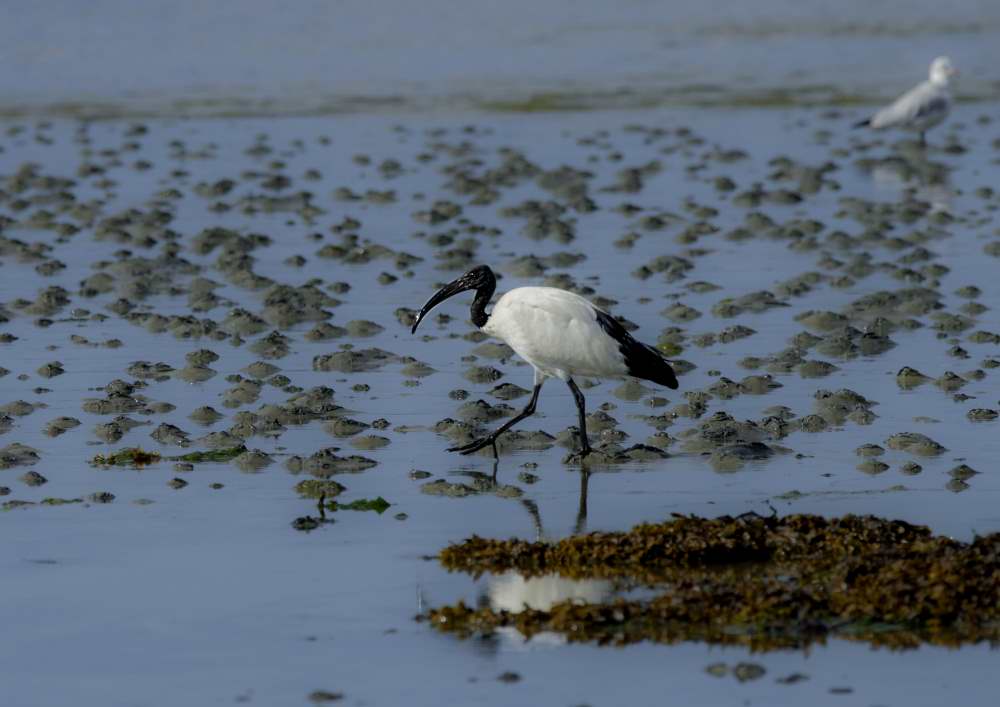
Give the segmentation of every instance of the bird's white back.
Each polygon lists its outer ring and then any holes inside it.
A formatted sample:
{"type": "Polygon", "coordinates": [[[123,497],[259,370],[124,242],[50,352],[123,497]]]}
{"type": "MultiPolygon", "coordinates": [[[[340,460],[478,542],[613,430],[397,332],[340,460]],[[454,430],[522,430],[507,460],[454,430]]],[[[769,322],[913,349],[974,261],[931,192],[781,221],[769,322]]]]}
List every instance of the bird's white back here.
{"type": "Polygon", "coordinates": [[[521,287],[505,293],[496,304],[483,331],[504,341],[522,358],[532,365],[543,377],[557,377],[565,380],[573,375],[600,377],[614,377],[627,375],[627,368],[618,343],[607,334],[597,322],[595,307],[585,298],[562,289],[546,287],[521,287]]]}

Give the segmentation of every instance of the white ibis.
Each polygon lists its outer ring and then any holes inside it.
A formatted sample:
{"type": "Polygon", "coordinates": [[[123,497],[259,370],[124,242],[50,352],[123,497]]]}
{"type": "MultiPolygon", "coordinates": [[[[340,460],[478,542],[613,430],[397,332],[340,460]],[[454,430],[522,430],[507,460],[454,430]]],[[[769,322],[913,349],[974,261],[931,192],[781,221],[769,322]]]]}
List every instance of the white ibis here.
{"type": "Polygon", "coordinates": [[[584,457],[591,452],[586,430],[585,399],[572,377],[581,376],[601,378],[631,376],[651,381],[675,389],[679,386],[674,370],[656,349],[635,340],[617,320],[582,297],[565,290],[551,287],[522,287],[513,289],[501,296],[489,314],[485,310],[496,288],[496,277],[488,266],[482,265],[471,270],[443,287],[428,300],[418,314],[411,331],[415,331],[428,312],[443,301],[464,291],[475,290],[476,294],[471,306],[472,322],[485,333],[505,342],[534,369],[534,385],[530,401],[521,412],[489,435],[465,445],[453,447],[448,450],[468,455],[491,444],[497,457],[496,438],[515,424],[534,413],[541,387],[547,378],[556,377],[566,382],[574,396],[579,416],[580,456],[584,457]]]}
{"type": "Polygon", "coordinates": [[[869,118],[858,123],[854,127],[868,127],[877,130],[893,127],[898,127],[919,132],[921,145],[925,144],[925,132],[939,124],[946,118],[950,110],[951,98],[949,87],[949,79],[958,73],[947,56],[934,59],[930,66],[929,79],[919,84],[898,98],[893,103],[877,112],[869,118]]]}

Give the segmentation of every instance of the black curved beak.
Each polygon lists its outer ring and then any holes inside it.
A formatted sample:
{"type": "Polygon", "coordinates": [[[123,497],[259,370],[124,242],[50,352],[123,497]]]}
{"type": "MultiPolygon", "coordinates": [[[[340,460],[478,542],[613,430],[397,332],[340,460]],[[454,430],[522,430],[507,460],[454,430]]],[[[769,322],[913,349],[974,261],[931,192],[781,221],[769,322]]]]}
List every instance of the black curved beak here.
{"type": "Polygon", "coordinates": [[[449,283],[443,287],[430,298],[423,306],[417,316],[414,324],[411,330],[411,334],[416,332],[417,328],[426,315],[437,305],[451,297],[461,293],[476,288],[469,284],[463,275],[463,277],[449,283]]]}

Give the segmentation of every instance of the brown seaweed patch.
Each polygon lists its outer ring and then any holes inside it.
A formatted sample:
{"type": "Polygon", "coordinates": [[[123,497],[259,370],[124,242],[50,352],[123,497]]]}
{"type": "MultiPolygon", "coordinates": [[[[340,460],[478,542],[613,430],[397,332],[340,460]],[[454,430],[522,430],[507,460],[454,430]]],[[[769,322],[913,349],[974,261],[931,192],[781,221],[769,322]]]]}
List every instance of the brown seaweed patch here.
{"type": "Polygon", "coordinates": [[[640,525],[627,532],[597,532],[549,543],[473,537],[443,550],[438,559],[448,570],[478,574],[516,571],[529,578],[552,574],[573,579],[612,579],[625,586],[647,586],[658,591],[654,598],[643,600],[616,598],[603,603],[559,602],[546,609],[526,609],[519,612],[467,607],[464,603],[432,609],[427,616],[436,628],[462,636],[485,633],[510,625],[529,637],[544,630],[563,634],[570,641],[620,645],[646,640],[668,643],[696,640],[712,643],[745,645],[758,650],[801,648],[833,636],[897,648],[911,648],[923,643],[946,645],[1000,640],[1000,532],[965,543],[932,534],[928,528],[865,515],[828,519],[812,515],[770,516],[746,515],[711,519],[681,516],[665,523],[640,525]]]}

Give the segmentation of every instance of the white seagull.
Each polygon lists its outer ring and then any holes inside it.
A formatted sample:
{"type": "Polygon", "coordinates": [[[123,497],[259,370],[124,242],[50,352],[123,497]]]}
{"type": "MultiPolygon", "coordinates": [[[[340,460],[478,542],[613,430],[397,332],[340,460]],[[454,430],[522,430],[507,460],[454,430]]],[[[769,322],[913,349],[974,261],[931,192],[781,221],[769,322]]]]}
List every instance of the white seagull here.
{"type": "Polygon", "coordinates": [[[608,378],[628,376],[649,380],[673,389],[678,388],[678,382],[671,366],[655,348],[635,340],[617,320],[582,297],[566,290],[549,287],[522,287],[513,289],[501,296],[490,313],[485,310],[496,288],[496,277],[488,266],[482,265],[471,270],[442,288],[429,299],[419,312],[411,330],[413,334],[430,310],[445,300],[464,291],[475,290],[476,295],[471,306],[472,322],[485,333],[505,342],[534,369],[534,387],[530,401],[520,413],[486,437],[448,450],[469,454],[490,445],[497,457],[496,439],[499,435],[534,412],[542,384],[548,378],[555,377],[567,382],[576,402],[579,416],[580,456],[584,457],[592,451],[587,437],[584,396],[574,381],[573,376],[608,378]]]}
{"type": "Polygon", "coordinates": [[[958,73],[947,56],[934,59],[930,66],[929,79],[916,86],[901,96],[888,106],[880,110],[869,118],[858,123],[854,127],[870,127],[876,130],[893,127],[898,127],[919,132],[921,145],[926,145],[925,132],[939,124],[948,116],[952,100],[949,89],[949,80],[958,73]]]}

